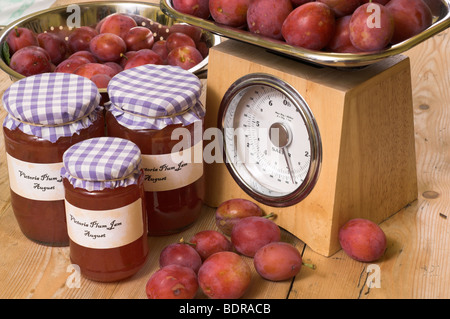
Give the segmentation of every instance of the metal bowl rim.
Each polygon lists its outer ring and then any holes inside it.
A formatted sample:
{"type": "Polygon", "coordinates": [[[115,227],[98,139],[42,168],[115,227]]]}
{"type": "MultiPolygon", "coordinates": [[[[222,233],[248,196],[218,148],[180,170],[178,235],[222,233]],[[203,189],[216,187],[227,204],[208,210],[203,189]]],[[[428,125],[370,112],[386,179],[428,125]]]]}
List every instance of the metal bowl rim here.
{"type": "MultiPolygon", "coordinates": [[[[34,12],[18,19],[5,26],[0,32],[0,45],[4,42],[8,33],[15,27],[40,16],[44,16],[50,13],[55,13],[62,10],[66,10],[69,4],[50,8],[34,12]]],[[[161,9],[157,3],[151,3],[127,1],[120,2],[110,1],[97,1],[93,2],[87,2],[77,3],[80,7],[105,6],[117,7],[120,6],[139,6],[158,9],[165,14],[161,9]]],[[[16,81],[26,77],[10,68],[0,56],[0,69],[9,75],[12,80],[16,81]]],[[[205,57],[198,65],[188,70],[196,75],[201,73],[208,64],[208,57],[205,57]]],[[[206,30],[202,30],[205,32],[209,32],[214,40],[213,46],[221,42],[220,36],[219,36],[206,30]]],[[[176,20],[177,23],[184,23],[183,21],[179,21],[175,18],[169,16],[169,18],[176,20]]],[[[105,93],[107,89],[100,89],[100,93],[105,93]]]]}

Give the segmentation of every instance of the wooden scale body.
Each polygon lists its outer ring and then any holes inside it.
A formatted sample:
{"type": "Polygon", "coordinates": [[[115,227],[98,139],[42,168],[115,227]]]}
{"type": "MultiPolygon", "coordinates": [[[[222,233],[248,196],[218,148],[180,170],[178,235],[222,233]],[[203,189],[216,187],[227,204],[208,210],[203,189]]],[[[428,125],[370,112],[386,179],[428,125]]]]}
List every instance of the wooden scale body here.
{"type": "MultiPolygon", "coordinates": [[[[207,80],[205,128],[217,127],[219,108],[223,97],[229,87],[238,79],[248,74],[261,72],[270,74],[293,86],[307,103],[316,120],[321,137],[322,149],[322,161],[318,180],[311,192],[297,204],[287,207],[274,207],[258,203],[267,212],[277,213],[276,221],[278,225],[295,235],[317,253],[328,257],[339,250],[338,231],[345,222],[353,218],[367,218],[378,224],[417,199],[417,181],[410,67],[409,58],[402,55],[394,56],[366,67],[354,69],[342,69],[314,66],[276,55],[258,47],[232,40],[228,40],[210,49],[207,80]]],[[[246,198],[256,202],[233,179],[224,163],[205,164],[205,176],[207,184],[205,202],[208,206],[217,207],[221,202],[233,198],[246,198]]]]}

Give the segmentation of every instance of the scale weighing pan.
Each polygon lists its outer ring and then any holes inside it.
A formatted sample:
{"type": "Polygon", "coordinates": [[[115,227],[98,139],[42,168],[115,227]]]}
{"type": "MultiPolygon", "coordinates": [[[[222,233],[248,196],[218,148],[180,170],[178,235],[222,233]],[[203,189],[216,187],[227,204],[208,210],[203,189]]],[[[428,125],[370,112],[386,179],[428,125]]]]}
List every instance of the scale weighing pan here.
{"type": "Polygon", "coordinates": [[[169,16],[192,25],[197,26],[216,34],[232,39],[244,42],[261,47],[269,51],[295,59],[312,63],[324,66],[339,67],[359,67],[369,65],[394,55],[396,55],[408,50],[444,30],[450,26],[450,0],[423,0],[431,9],[433,16],[433,22],[431,26],[419,34],[384,50],[373,53],[362,53],[358,54],[348,53],[334,53],[319,51],[315,51],[289,45],[281,41],[275,40],[252,33],[244,29],[239,29],[230,27],[217,23],[210,19],[206,20],[193,16],[181,13],[175,10],[172,4],[172,0],[161,0],[160,6],[162,11],[169,16]]]}

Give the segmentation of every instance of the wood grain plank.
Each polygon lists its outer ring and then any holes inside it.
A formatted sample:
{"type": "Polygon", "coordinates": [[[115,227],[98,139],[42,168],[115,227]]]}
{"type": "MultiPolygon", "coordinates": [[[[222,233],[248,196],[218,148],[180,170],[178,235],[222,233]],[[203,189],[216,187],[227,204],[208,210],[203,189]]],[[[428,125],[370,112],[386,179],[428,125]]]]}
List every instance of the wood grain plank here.
{"type": "Polygon", "coordinates": [[[419,298],[448,298],[450,294],[450,222],[450,150],[450,61],[449,57],[450,43],[450,33],[449,29],[428,40],[425,44],[411,50],[411,56],[414,62],[412,70],[414,75],[413,80],[414,108],[415,112],[417,163],[420,173],[419,178],[419,202],[416,219],[417,229],[417,245],[414,250],[415,262],[415,269],[412,284],[413,296],[419,298]]]}
{"type": "MultiPolygon", "coordinates": [[[[291,299],[328,298],[450,298],[450,292],[450,201],[450,157],[448,144],[450,140],[450,109],[450,79],[449,42],[450,32],[446,31],[407,52],[411,59],[413,96],[419,193],[418,200],[381,224],[388,237],[388,248],[384,257],[374,264],[380,267],[380,288],[369,288],[366,283],[371,279],[370,265],[352,260],[341,251],[328,258],[315,254],[309,247],[304,247],[303,260],[316,265],[315,271],[304,266],[289,288],[292,282],[274,283],[253,277],[254,281],[250,290],[244,297],[274,299],[287,297],[291,299]]],[[[149,238],[151,254],[144,268],[135,276],[122,282],[107,284],[94,282],[81,277],[79,287],[72,287],[70,261],[68,247],[49,247],[36,244],[23,237],[15,220],[10,204],[3,136],[0,131],[0,214],[0,298],[99,298],[145,298],[144,288],[147,279],[157,267],[157,255],[164,245],[178,240],[182,236],[188,238],[196,231],[213,227],[213,208],[205,207],[201,218],[192,228],[180,234],[161,238],[149,238]]],[[[3,72],[0,76],[0,92],[4,91],[12,82],[3,72]]],[[[304,243],[284,233],[284,239],[293,242],[301,251],[304,243]]],[[[57,0],[54,6],[83,1],[57,0]]],[[[6,112],[1,107],[0,116],[2,121],[6,112]]]]}

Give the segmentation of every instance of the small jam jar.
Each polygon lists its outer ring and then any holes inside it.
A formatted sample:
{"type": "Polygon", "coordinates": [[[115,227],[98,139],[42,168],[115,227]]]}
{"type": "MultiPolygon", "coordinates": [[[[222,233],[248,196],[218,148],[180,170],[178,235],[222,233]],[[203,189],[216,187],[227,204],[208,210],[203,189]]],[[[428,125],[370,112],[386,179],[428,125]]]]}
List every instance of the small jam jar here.
{"type": "Polygon", "coordinates": [[[128,139],[138,145],[142,153],[142,166],[145,174],[144,183],[148,221],[149,236],[157,236],[177,233],[192,225],[198,218],[201,212],[204,195],[203,162],[203,148],[202,144],[204,108],[199,99],[201,91],[201,82],[195,75],[178,67],[163,65],[153,65],[149,64],[123,71],[111,79],[107,89],[111,104],[105,105],[108,135],[128,139]]]}
{"type": "Polygon", "coordinates": [[[63,153],[72,145],[85,139],[105,135],[103,108],[99,106],[100,94],[95,84],[83,77],[77,75],[61,73],[47,73],[24,78],[14,83],[3,94],[3,105],[8,113],[3,124],[12,208],[19,226],[24,235],[30,239],[39,243],[55,246],[67,246],[69,242],[66,225],[64,203],[64,190],[60,173],[63,153]]]}
{"type": "Polygon", "coordinates": [[[79,266],[81,274],[89,279],[104,282],[116,281],[132,276],[144,265],[148,253],[147,224],[143,183],[143,173],[140,168],[141,156],[140,149],[133,143],[125,139],[109,137],[102,137],[89,139],[74,145],[65,152],[63,157],[64,167],[60,170],[64,185],[67,227],[70,239],[70,254],[71,262],[79,266]]]}

